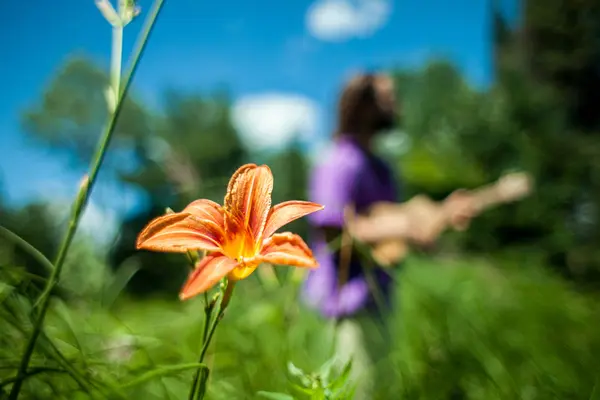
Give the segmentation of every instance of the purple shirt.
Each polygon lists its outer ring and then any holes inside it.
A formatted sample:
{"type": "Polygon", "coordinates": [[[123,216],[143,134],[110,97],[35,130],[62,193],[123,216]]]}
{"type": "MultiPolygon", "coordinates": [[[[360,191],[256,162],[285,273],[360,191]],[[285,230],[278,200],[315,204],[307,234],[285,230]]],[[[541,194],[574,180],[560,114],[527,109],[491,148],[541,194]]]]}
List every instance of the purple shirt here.
{"type": "MultiPolygon", "coordinates": [[[[391,169],[380,159],[365,152],[350,137],[343,137],[335,142],[330,152],[312,172],[309,191],[310,200],[325,205],[325,209],[308,217],[313,228],[330,227],[342,229],[344,221],[343,210],[346,205],[353,204],[357,213],[363,212],[374,203],[382,201],[397,201],[396,187],[391,169]]],[[[312,247],[320,267],[310,272],[305,283],[303,296],[307,304],[320,310],[325,317],[336,317],[349,316],[374,305],[374,298],[363,271],[364,266],[354,254],[349,265],[348,281],[338,288],[339,252],[329,250],[322,234],[315,229],[312,247]]],[[[389,276],[379,269],[374,269],[373,274],[380,293],[388,300],[390,281],[389,276]]]]}

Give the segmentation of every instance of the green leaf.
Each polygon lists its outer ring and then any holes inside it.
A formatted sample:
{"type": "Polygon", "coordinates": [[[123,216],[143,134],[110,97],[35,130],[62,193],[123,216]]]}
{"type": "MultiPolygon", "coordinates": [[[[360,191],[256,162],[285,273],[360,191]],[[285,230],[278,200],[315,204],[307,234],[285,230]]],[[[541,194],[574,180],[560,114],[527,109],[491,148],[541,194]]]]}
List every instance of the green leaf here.
{"type": "Polygon", "coordinates": [[[0,235],[9,241],[19,246],[37,261],[44,267],[48,269],[48,271],[52,271],[54,267],[51,261],[46,258],[43,254],[27,241],[23,239],[19,236],[8,229],[0,225],[0,235]]]}
{"type": "Polygon", "coordinates": [[[327,398],[322,388],[317,388],[319,389],[314,390],[311,396],[311,400],[326,400],[327,398]]]}
{"type": "Polygon", "coordinates": [[[14,288],[12,285],[7,284],[3,282],[0,282],[0,304],[3,303],[6,298],[13,292],[14,288]]]}
{"type": "Polygon", "coordinates": [[[311,396],[313,393],[313,389],[302,387],[296,384],[291,384],[292,389],[293,389],[299,392],[300,393],[305,394],[311,396]]]}
{"type": "Polygon", "coordinates": [[[306,377],[306,373],[302,370],[294,365],[290,360],[287,365],[289,374],[295,377],[302,378],[306,377]]]}
{"type": "Polygon", "coordinates": [[[257,392],[257,395],[261,396],[261,397],[273,400],[294,400],[294,397],[291,396],[287,394],[275,392],[258,391],[260,392],[257,392]]]}
{"type": "Polygon", "coordinates": [[[177,373],[185,370],[198,368],[209,369],[206,365],[202,363],[189,363],[185,364],[167,366],[149,371],[134,379],[120,386],[123,388],[128,388],[142,384],[153,379],[177,373]]]}
{"type": "Polygon", "coordinates": [[[140,265],[134,257],[125,261],[117,271],[111,284],[107,285],[102,296],[102,301],[104,306],[110,307],[132,278],[140,269],[140,265]]]}
{"type": "Polygon", "coordinates": [[[340,376],[335,379],[328,387],[331,391],[335,392],[343,388],[346,384],[348,380],[351,371],[352,363],[352,359],[350,359],[345,365],[340,376]]]}
{"type": "Polygon", "coordinates": [[[66,305],[62,302],[58,302],[56,309],[58,314],[64,322],[67,329],[69,333],[73,340],[73,344],[77,349],[80,356],[80,360],[84,368],[87,369],[86,357],[85,356],[84,348],[81,344],[79,338],[75,329],[75,324],[72,319],[68,309],[66,305]]]}
{"type": "Polygon", "coordinates": [[[328,382],[329,380],[330,375],[337,359],[337,357],[333,356],[322,365],[318,373],[318,374],[324,382],[328,382]]]}
{"type": "Polygon", "coordinates": [[[2,276],[3,284],[9,284],[15,286],[24,281],[33,281],[38,282],[44,284],[47,282],[47,279],[27,271],[25,267],[21,266],[4,266],[4,265],[0,267],[1,271],[7,273],[2,276]]]}
{"type": "Polygon", "coordinates": [[[288,370],[289,374],[296,378],[300,380],[305,387],[307,387],[311,385],[312,379],[309,375],[299,368],[295,366],[292,362],[288,362],[288,370]]]}

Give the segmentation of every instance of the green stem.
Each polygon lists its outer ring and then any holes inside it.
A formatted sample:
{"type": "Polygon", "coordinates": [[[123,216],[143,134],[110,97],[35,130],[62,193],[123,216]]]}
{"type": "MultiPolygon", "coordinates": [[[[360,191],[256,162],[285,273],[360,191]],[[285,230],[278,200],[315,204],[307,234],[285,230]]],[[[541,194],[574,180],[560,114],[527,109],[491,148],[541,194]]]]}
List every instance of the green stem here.
{"type": "Polygon", "coordinates": [[[118,95],[120,92],[120,83],[121,77],[122,57],[123,35],[123,29],[122,25],[113,27],[113,39],[112,50],[111,63],[110,78],[112,95],[116,101],[118,95]]]}
{"type": "MultiPolygon", "coordinates": [[[[208,293],[206,290],[203,294],[204,300],[204,308],[205,316],[203,325],[202,340],[201,344],[205,343],[211,319],[213,309],[217,299],[209,300],[208,293]]],[[[201,254],[197,252],[192,252],[188,251],[187,256],[191,266],[192,270],[196,267],[197,262],[201,260],[205,255],[205,251],[201,254]]],[[[200,374],[204,372],[202,368],[198,368],[195,372],[192,385],[190,391],[190,396],[193,397],[193,393],[197,393],[196,392],[200,377],[200,374]]]]}
{"type": "Polygon", "coordinates": [[[206,340],[207,335],[209,326],[209,321],[210,321],[213,309],[213,304],[209,303],[209,300],[208,295],[205,291],[204,295],[205,309],[205,319],[203,329],[202,342],[203,344],[206,340]]]}
{"type": "MultiPolygon", "coordinates": [[[[204,300],[205,308],[204,306],[205,315],[203,327],[202,339],[202,343],[204,346],[208,332],[210,324],[213,308],[214,310],[214,301],[210,301],[208,297],[208,293],[204,291],[204,300]]],[[[192,385],[190,391],[190,399],[193,399],[194,393],[196,393],[198,385],[200,379],[200,375],[202,372],[202,368],[198,368],[195,372],[192,385]]]]}
{"type": "MultiPolygon", "coordinates": [[[[197,363],[203,363],[207,351],[219,323],[222,318],[232,296],[235,285],[235,281],[228,281],[224,293],[223,293],[221,302],[219,305],[217,314],[206,335],[203,341],[203,346],[197,363]]],[[[208,367],[206,370],[198,369],[196,373],[189,393],[188,400],[192,400],[196,399],[200,400],[204,398],[206,387],[206,383],[209,373],[208,367]]]]}
{"type": "Polygon", "coordinates": [[[205,356],[217,326],[222,318],[231,298],[235,285],[233,281],[229,281],[227,284],[216,318],[211,326],[205,341],[199,357],[199,362],[203,362],[205,356]]]}
{"type": "MultiPolygon", "coordinates": [[[[50,372],[59,373],[66,373],[68,372],[59,368],[47,367],[34,367],[29,370],[26,374],[24,379],[37,375],[37,374],[50,372]]],[[[3,380],[0,384],[0,388],[1,388],[16,381],[18,377],[13,377],[3,380]]]]}
{"type": "Polygon", "coordinates": [[[142,32],[135,51],[133,60],[124,82],[123,89],[113,93],[118,94],[114,112],[110,113],[108,123],[101,138],[98,149],[92,162],[89,175],[83,180],[74,204],[68,228],[59,250],[52,273],[40,298],[39,303],[40,311],[34,323],[33,330],[22,356],[16,379],[9,396],[9,400],[16,400],[19,395],[27,369],[47,312],[50,301],[50,293],[59,281],[61,271],[82,214],[85,209],[87,201],[93,187],[102,164],[115,129],[117,119],[121,112],[124,98],[128,91],[140,60],[163,4],[164,0],[156,0],[153,8],[142,32]]]}

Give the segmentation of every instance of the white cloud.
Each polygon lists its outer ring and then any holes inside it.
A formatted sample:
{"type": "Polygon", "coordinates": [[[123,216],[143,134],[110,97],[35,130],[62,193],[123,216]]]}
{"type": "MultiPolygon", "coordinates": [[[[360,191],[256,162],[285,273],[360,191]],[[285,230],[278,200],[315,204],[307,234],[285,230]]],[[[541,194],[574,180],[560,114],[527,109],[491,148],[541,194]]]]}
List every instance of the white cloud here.
{"type": "Polygon", "coordinates": [[[119,219],[113,210],[101,206],[92,201],[89,201],[80,222],[80,226],[82,231],[101,244],[104,245],[108,244],[114,237],[117,232],[119,224],[119,219]]]}
{"type": "Polygon", "coordinates": [[[308,98],[298,95],[273,92],[242,97],[234,104],[232,112],[233,122],[248,147],[255,150],[274,150],[283,148],[288,145],[296,138],[303,142],[311,141],[316,137],[320,119],[320,113],[318,105],[308,98]]]}
{"type": "MultiPolygon", "coordinates": [[[[115,236],[117,232],[119,224],[119,219],[114,211],[99,205],[95,202],[90,200],[87,204],[84,212],[81,218],[78,231],[91,239],[98,245],[104,246],[109,244],[115,236]]],[[[48,208],[51,213],[56,217],[58,221],[66,221],[70,216],[72,200],[64,198],[59,198],[55,199],[49,199],[48,208]]]]}
{"type": "Polygon", "coordinates": [[[366,37],[371,35],[383,26],[387,21],[391,12],[391,5],[389,0],[319,0],[309,8],[306,17],[306,22],[308,30],[310,34],[322,40],[331,41],[343,41],[355,37],[366,37]]]}

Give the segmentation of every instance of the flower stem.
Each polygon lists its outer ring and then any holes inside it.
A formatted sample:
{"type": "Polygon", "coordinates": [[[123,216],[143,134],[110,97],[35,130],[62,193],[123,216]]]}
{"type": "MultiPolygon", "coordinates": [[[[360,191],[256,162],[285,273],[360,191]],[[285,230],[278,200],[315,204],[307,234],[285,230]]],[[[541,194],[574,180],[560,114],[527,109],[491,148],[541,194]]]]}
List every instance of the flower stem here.
{"type": "MultiPolygon", "coordinates": [[[[205,334],[203,340],[203,347],[202,347],[198,362],[202,364],[207,351],[218,324],[223,317],[226,309],[230,301],[235,285],[235,281],[228,281],[222,296],[222,299],[219,305],[217,314],[214,319],[207,332],[206,329],[208,326],[208,314],[205,324],[205,334]]],[[[207,367],[206,369],[198,369],[196,373],[189,393],[188,400],[199,400],[203,399],[206,391],[206,383],[210,372],[207,367]]]]}
{"type": "MultiPolygon", "coordinates": [[[[205,315],[203,327],[202,338],[202,345],[204,346],[207,336],[210,325],[211,318],[215,303],[216,298],[213,300],[209,300],[207,291],[204,294],[204,300],[205,308],[204,306],[205,315]]],[[[198,368],[195,373],[190,391],[189,398],[193,399],[195,393],[196,393],[200,379],[200,374],[204,372],[202,368],[198,368]]],[[[205,373],[209,373],[206,370],[205,373]]]]}
{"type": "Polygon", "coordinates": [[[214,304],[208,297],[208,295],[205,291],[204,295],[205,309],[205,317],[203,329],[202,342],[203,344],[206,340],[207,336],[211,318],[213,309],[214,309],[214,304]]]}
{"type": "MultiPolygon", "coordinates": [[[[39,338],[50,301],[50,293],[58,283],[63,266],[82,215],[102,164],[115,129],[117,119],[122,109],[123,100],[127,93],[140,60],[163,4],[163,0],[156,0],[152,11],[141,34],[133,59],[122,89],[111,87],[117,100],[115,104],[114,110],[109,110],[108,122],[101,138],[90,168],[90,172],[83,180],[73,206],[68,228],[62,242],[50,277],[38,301],[39,310],[33,325],[33,330],[22,356],[16,378],[9,395],[9,400],[16,400],[19,395],[38,338],[39,338]]],[[[113,45],[113,50],[122,50],[122,45],[113,45]]],[[[121,34],[112,40],[122,40],[121,34]]]]}
{"type": "Polygon", "coordinates": [[[123,25],[113,26],[113,39],[111,57],[111,64],[110,75],[111,89],[116,100],[120,91],[121,72],[122,64],[122,57],[123,35],[123,25]]]}

